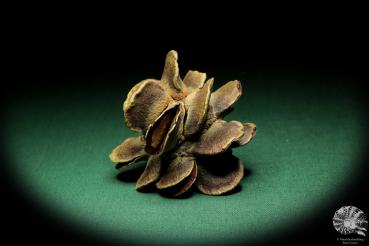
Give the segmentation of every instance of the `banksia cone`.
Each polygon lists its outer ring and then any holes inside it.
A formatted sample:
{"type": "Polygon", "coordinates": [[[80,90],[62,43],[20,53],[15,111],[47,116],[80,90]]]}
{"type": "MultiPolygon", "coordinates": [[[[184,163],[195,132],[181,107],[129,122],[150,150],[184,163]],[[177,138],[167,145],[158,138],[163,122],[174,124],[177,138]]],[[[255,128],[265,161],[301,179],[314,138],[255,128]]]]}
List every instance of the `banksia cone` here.
{"type": "Polygon", "coordinates": [[[123,106],[125,122],[130,129],[141,134],[137,137],[131,137],[125,140],[111,152],[110,158],[116,165],[116,169],[122,169],[140,160],[147,159],[147,164],[136,184],[136,189],[142,191],[149,187],[156,187],[156,189],[172,196],[178,196],[185,193],[194,185],[202,193],[210,195],[219,195],[230,191],[239,184],[244,174],[244,168],[242,162],[232,154],[232,148],[247,144],[256,135],[256,125],[252,123],[241,123],[237,121],[223,121],[224,116],[229,113],[232,106],[242,94],[241,82],[235,80],[227,83],[212,93],[213,78],[206,80],[206,74],[196,71],[188,71],[183,80],[180,78],[177,60],[177,52],[172,50],[167,55],[163,73],[161,79],[147,79],[140,82],[133,87],[128,94],[123,106]]]}

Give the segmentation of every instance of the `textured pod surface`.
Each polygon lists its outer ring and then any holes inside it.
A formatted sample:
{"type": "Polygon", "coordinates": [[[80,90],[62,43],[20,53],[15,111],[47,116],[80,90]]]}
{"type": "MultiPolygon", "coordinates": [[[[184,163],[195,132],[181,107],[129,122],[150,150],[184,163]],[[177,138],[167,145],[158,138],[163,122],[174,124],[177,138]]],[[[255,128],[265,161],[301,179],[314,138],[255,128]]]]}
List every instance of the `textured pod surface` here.
{"type": "Polygon", "coordinates": [[[156,184],[157,189],[163,189],[171,187],[178,184],[179,183],[183,180],[190,175],[194,167],[195,163],[194,158],[178,157],[176,158],[170,162],[164,174],[156,184]]]}
{"type": "Polygon", "coordinates": [[[186,112],[184,104],[181,102],[179,102],[178,111],[173,123],[175,126],[172,131],[169,132],[167,141],[165,145],[164,152],[170,151],[176,148],[183,140],[184,119],[185,117],[186,112]]]}
{"type": "Polygon", "coordinates": [[[256,134],[256,125],[252,123],[243,124],[237,121],[223,121],[225,115],[231,112],[232,107],[242,93],[241,83],[237,80],[231,81],[212,93],[214,78],[206,80],[207,74],[194,70],[188,71],[182,81],[179,71],[177,51],[172,50],[167,54],[161,80],[147,79],[140,82],[131,89],[123,105],[125,120],[129,128],[142,133],[142,137],[129,139],[114,149],[110,157],[113,162],[118,162],[115,168],[123,168],[143,158],[149,158],[146,167],[136,183],[136,190],[142,190],[154,184],[162,195],[179,196],[189,192],[196,182],[198,189],[205,194],[218,195],[233,189],[239,182],[243,175],[243,168],[242,163],[229,155],[231,148],[247,144],[256,134]],[[206,162],[211,163],[210,167],[206,162]],[[219,164],[223,161],[223,165],[219,164]]]}
{"type": "Polygon", "coordinates": [[[204,194],[213,195],[219,195],[223,194],[232,190],[239,184],[243,177],[244,173],[244,168],[242,162],[237,158],[230,154],[226,154],[219,158],[213,158],[199,161],[198,170],[198,177],[195,183],[197,188],[204,194]]]}
{"type": "Polygon", "coordinates": [[[160,156],[150,156],[144,171],[139,178],[136,183],[136,189],[139,190],[153,183],[159,179],[161,173],[162,165],[162,161],[160,156]]]}
{"type": "Polygon", "coordinates": [[[114,148],[109,156],[112,162],[119,163],[117,162],[123,163],[127,163],[132,162],[138,159],[139,158],[144,157],[146,154],[144,150],[144,144],[145,144],[141,137],[130,137],[132,138],[128,138],[115,148],[114,148]]]}
{"type": "Polygon", "coordinates": [[[207,113],[211,90],[213,83],[214,79],[209,79],[202,88],[197,90],[191,94],[186,98],[185,103],[187,114],[184,131],[184,137],[188,137],[198,132],[201,128],[204,122],[207,113]]]}
{"type": "Polygon", "coordinates": [[[253,123],[244,123],[243,125],[244,129],[244,133],[242,137],[236,143],[236,145],[240,146],[248,144],[256,134],[256,125],[253,123]]]}
{"type": "Polygon", "coordinates": [[[214,155],[219,154],[227,150],[227,148],[233,143],[231,142],[238,141],[242,137],[244,133],[243,131],[244,127],[240,122],[236,121],[227,122],[223,120],[216,120],[206,132],[201,135],[199,140],[194,143],[192,150],[193,154],[204,155],[214,155]]]}
{"type": "Polygon", "coordinates": [[[192,170],[190,175],[187,177],[181,182],[183,184],[179,184],[179,186],[173,196],[179,196],[185,193],[192,187],[196,180],[198,174],[197,169],[197,164],[195,163],[192,170]]]}
{"type": "Polygon", "coordinates": [[[201,73],[203,72],[189,70],[185,76],[183,80],[183,83],[190,92],[192,92],[197,89],[202,88],[206,79],[206,73],[201,73]]]}
{"type": "Polygon", "coordinates": [[[242,94],[242,87],[240,81],[236,80],[227,83],[221,87],[211,94],[210,103],[211,111],[210,113],[215,117],[219,116],[220,115],[232,106],[239,98],[242,94]]]}
{"type": "Polygon", "coordinates": [[[168,52],[166,59],[161,81],[166,90],[171,96],[173,98],[176,100],[180,100],[184,97],[183,92],[183,83],[180,77],[179,73],[179,69],[177,59],[178,61],[178,55],[176,51],[172,50],[172,51],[168,52]]]}
{"type": "Polygon", "coordinates": [[[162,86],[159,81],[153,79],[149,79],[141,82],[131,89],[123,105],[125,121],[128,127],[133,130],[138,131],[142,130],[145,131],[149,125],[155,121],[172,100],[172,99],[162,86]]]}
{"type": "Polygon", "coordinates": [[[183,106],[179,103],[174,103],[169,105],[167,109],[160,115],[154,123],[149,126],[145,139],[146,139],[145,151],[148,153],[153,155],[160,154],[165,150],[169,138],[173,141],[175,141],[174,137],[179,135],[175,132],[173,133],[176,129],[180,128],[182,123],[179,121],[183,120],[183,106]],[[179,125],[179,127],[176,126],[179,125]]]}

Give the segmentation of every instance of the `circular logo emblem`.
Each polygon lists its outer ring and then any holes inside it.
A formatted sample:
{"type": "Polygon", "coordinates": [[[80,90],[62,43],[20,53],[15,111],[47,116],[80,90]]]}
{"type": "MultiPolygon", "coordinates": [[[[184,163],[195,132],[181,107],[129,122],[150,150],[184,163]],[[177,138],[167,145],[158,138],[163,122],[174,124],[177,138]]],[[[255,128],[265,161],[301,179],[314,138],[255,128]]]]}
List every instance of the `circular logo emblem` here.
{"type": "Polygon", "coordinates": [[[354,233],[364,236],[366,236],[367,229],[367,225],[368,223],[365,214],[359,209],[353,206],[344,206],[335,212],[333,219],[333,225],[338,232],[344,235],[346,235],[354,233]]]}

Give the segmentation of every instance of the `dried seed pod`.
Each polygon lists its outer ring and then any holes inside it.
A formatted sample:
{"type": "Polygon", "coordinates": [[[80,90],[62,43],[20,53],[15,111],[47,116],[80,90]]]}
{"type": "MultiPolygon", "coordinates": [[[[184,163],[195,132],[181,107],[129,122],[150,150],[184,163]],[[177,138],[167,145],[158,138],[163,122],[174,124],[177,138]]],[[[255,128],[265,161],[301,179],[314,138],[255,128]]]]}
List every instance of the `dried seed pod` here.
{"type": "Polygon", "coordinates": [[[175,119],[175,128],[168,135],[168,139],[164,149],[164,152],[171,151],[171,150],[176,148],[182,142],[184,137],[183,136],[184,120],[186,112],[184,104],[180,101],[179,104],[179,110],[178,115],[175,119]]]}
{"type": "Polygon", "coordinates": [[[172,50],[173,51],[168,52],[166,59],[164,68],[163,73],[161,79],[162,83],[167,90],[168,93],[176,100],[180,100],[184,97],[183,92],[183,83],[179,75],[179,69],[177,59],[178,61],[178,55],[176,51],[172,50]]]}
{"type": "Polygon", "coordinates": [[[237,158],[230,154],[225,154],[218,158],[213,158],[205,160],[204,159],[199,161],[198,170],[198,175],[197,179],[195,183],[196,187],[203,193],[209,195],[219,195],[223,194],[232,190],[239,184],[243,177],[244,173],[244,168],[242,162],[237,158]]]}
{"type": "Polygon", "coordinates": [[[214,155],[222,153],[227,150],[230,145],[234,142],[239,140],[243,136],[244,132],[243,131],[244,127],[240,122],[236,121],[227,122],[223,120],[217,120],[211,125],[209,129],[202,134],[197,142],[195,142],[192,148],[192,153],[199,155],[214,155]]]}
{"type": "Polygon", "coordinates": [[[249,143],[256,134],[256,125],[253,123],[245,123],[243,124],[244,128],[244,133],[242,137],[236,142],[234,147],[245,145],[249,143]]]}
{"type": "Polygon", "coordinates": [[[148,154],[155,155],[160,154],[167,150],[174,145],[180,136],[180,132],[182,128],[184,113],[184,108],[183,103],[177,102],[168,106],[168,107],[157,119],[154,123],[149,126],[145,139],[146,139],[146,143],[145,150],[148,154]],[[167,146],[168,141],[170,144],[167,146]]]}
{"type": "Polygon", "coordinates": [[[136,189],[139,190],[155,182],[159,179],[161,173],[162,165],[162,161],[161,157],[157,155],[154,155],[149,158],[146,166],[144,171],[141,175],[137,181],[136,185],[136,189]]]}
{"type": "Polygon", "coordinates": [[[198,132],[201,128],[204,122],[207,111],[212,87],[214,79],[210,78],[205,84],[202,88],[198,89],[187,97],[186,96],[185,103],[187,113],[186,122],[185,120],[184,136],[187,138],[192,135],[198,132]]]}
{"type": "Polygon", "coordinates": [[[197,167],[196,163],[195,163],[191,172],[189,176],[185,178],[177,184],[173,186],[164,189],[160,189],[160,193],[165,196],[170,197],[180,197],[184,195],[184,194],[188,194],[188,193],[192,187],[193,187],[197,177],[197,167]]]}
{"type": "Polygon", "coordinates": [[[198,172],[197,171],[197,164],[195,163],[192,170],[190,175],[187,177],[181,182],[183,184],[179,184],[176,190],[173,195],[174,197],[179,196],[185,193],[192,187],[196,180],[198,172]]]}
{"type": "Polygon", "coordinates": [[[194,159],[192,158],[181,157],[177,157],[169,163],[169,164],[163,175],[160,179],[156,184],[157,189],[165,189],[176,185],[190,175],[194,167],[195,163],[194,159]]]}
{"type": "Polygon", "coordinates": [[[227,83],[221,87],[211,94],[211,96],[209,104],[211,109],[209,113],[212,115],[208,117],[211,118],[217,117],[219,116],[225,111],[231,107],[239,98],[242,94],[242,87],[240,81],[236,80],[227,83]]]}
{"type": "Polygon", "coordinates": [[[125,121],[128,127],[133,130],[138,131],[146,131],[147,127],[152,124],[168,105],[172,100],[172,99],[160,83],[161,82],[153,79],[148,79],[141,82],[131,89],[123,105],[125,121]]]}
{"type": "Polygon", "coordinates": [[[114,148],[109,156],[112,162],[119,163],[120,163],[120,166],[124,166],[124,164],[128,164],[136,161],[143,158],[147,155],[145,151],[144,150],[144,144],[145,144],[141,137],[130,137],[132,138],[128,138],[115,148],[114,148]]]}
{"type": "Polygon", "coordinates": [[[183,83],[190,92],[192,92],[197,89],[202,88],[206,79],[206,73],[201,73],[203,72],[189,70],[185,76],[183,80],[183,83]]]}
{"type": "Polygon", "coordinates": [[[167,54],[163,73],[160,80],[152,79],[143,80],[132,88],[128,94],[123,106],[125,120],[129,128],[136,131],[140,131],[143,135],[137,138],[129,138],[113,150],[110,155],[111,161],[118,163],[115,168],[123,168],[134,162],[148,157],[148,164],[136,184],[136,190],[142,190],[146,187],[155,187],[163,194],[168,194],[175,197],[187,193],[195,184],[200,192],[210,195],[218,195],[228,192],[239,184],[243,176],[243,163],[231,154],[231,148],[247,144],[256,135],[256,125],[252,123],[241,123],[237,121],[227,122],[223,120],[224,116],[231,112],[233,106],[242,93],[241,83],[236,80],[226,83],[212,94],[213,78],[206,81],[206,74],[192,70],[188,72],[182,81],[179,72],[177,51],[171,51],[167,54]]]}

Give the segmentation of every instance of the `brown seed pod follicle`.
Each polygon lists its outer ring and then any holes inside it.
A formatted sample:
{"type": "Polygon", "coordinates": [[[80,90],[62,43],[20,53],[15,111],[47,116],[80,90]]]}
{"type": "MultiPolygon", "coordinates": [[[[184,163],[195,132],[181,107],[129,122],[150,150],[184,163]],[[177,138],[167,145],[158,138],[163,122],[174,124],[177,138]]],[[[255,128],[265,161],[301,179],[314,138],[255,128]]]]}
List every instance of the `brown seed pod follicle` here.
{"type": "Polygon", "coordinates": [[[180,74],[177,52],[172,50],[167,54],[161,79],[150,79],[142,80],[131,89],[123,105],[124,117],[126,124],[131,130],[140,132],[141,136],[128,138],[115,148],[109,156],[118,169],[122,169],[143,159],[148,159],[146,168],[136,182],[136,189],[143,192],[148,186],[161,193],[174,197],[181,197],[186,194],[190,194],[194,187],[203,194],[212,195],[219,195],[228,193],[240,184],[244,174],[244,167],[240,159],[232,155],[232,148],[238,147],[248,144],[256,136],[256,125],[250,122],[244,123],[236,121],[225,121],[224,117],[232,111],[233,107],[242,94],[241,82],[237,80],[230,81],[212,93],[214,78],[207,79],[206,73],[193,70],[188,71],[182,80],[180,74]]]}

